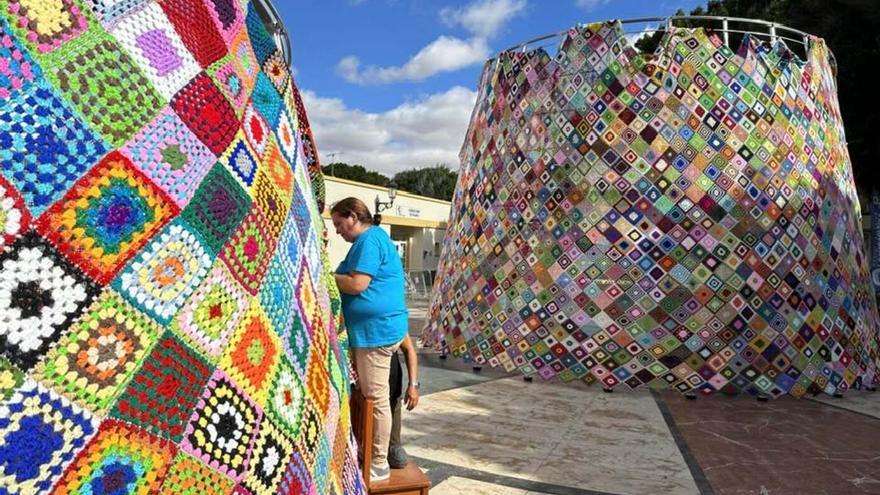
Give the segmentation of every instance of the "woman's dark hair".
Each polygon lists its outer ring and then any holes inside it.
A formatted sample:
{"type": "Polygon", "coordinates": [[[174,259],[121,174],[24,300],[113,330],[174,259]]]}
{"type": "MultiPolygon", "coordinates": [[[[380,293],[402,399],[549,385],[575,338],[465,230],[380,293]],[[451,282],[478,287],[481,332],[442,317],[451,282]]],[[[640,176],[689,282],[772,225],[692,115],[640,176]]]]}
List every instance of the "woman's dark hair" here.
{"type": "Polygon", "coordinates": [[[334,204],[330,211],[331,215],[337,215],[343,217],[355,217],[359,222],[367,224],[378,225],[381,221],[381,215],[372,215],[364,202],[357,198],[352,197],[348,197],[334,204]]]}

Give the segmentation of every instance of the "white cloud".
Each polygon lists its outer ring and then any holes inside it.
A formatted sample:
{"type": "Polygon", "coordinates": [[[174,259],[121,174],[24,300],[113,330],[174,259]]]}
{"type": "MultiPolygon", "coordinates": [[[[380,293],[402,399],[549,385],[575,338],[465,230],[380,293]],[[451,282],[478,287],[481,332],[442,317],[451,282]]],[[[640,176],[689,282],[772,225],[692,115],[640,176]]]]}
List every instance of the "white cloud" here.
{"type": "Polygon", "coordinates": [[[488,40],[498,34],[512,18],[524,12],[528,4],[526,0],[476,0],[467,5],[459,8],[446,7],[440,10],[439,14],[443,22],[451,26],[460,25],[473,35],[469,40],[451,36],[441,36],[422,48],[405,63],[398,66],[383,66],[370,65],[362,67],[361,60],[355,56],[346,56],[337,63],[336,72],[348,82],[364,85],[393,83],[406,81],[411,82],[418,82],[439,73],[455,71],[484,61],[491,55],[488,40]]]}
{"type": "Polygon", "coordinates": [[[447,7],[440,10],[440,16],[444,23],[451,26],[460,25],[477,37],[492,38],[514,17],[524,12],[527,6],[527,0],[477,0],[460,8],[447,7]]]}
{"type": "Polygon", "coordinates": [[[337,73],[349,82],[359,84],[382,84],[405,81],[421,81],[437,73],[454,71],[486,60],[491,55],[485,39],[479,38],[464,40],[453,37],[441,36],[423,48],[402,66],[383,67],[369,66],[362,68],[359,59],[353,56],[344,57],[336,66],[337,73]]]}
{"type": "Polygon", "coordinates": [[[304,91],[303,96],[323,165],[330,163],[327,154],[336,153],[332,160],[361,165],[370,170],[374,170],[390,176],[397,172],[411,168],[418,168],[443,163],[457,171],[459,162],[458,156],[468,125],[477,94],[467,88],[456,86],[443,93],[432,94],[381,113],[371,113],[349,108],[339,98],[323,98],[311,91],[304,91]]]}
{"type": "Polygon", "coordinates": [[[610,2],[610,0],[576,0],[577,6],[582,8],[589,12],[595,10],[604,5],[610,2]]]}

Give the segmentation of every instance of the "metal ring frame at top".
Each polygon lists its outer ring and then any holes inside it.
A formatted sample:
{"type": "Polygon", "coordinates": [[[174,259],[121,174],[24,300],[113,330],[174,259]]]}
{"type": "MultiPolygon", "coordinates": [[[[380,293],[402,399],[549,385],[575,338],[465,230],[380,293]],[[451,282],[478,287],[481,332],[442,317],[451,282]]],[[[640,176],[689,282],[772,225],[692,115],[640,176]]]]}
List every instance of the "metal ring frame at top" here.
{"type": "Polygon", "coordinates": [[[287,66],[291,68],[292,56],[292,51],[290,39],[280,14],[275,7],[272,0],[254,0],[254,4],[262,19],[266,28],[272,36],[282,55],[287,66]]]}
{"type": "MultiPolygon", "coordinates": [[[[716,21],[721,23],[721,29],[714,30],[723,34],[723,41],[729,46],[731,33],[738,34],[750,34],[767,37],[773,41],[782,40],[796,43],[808,50],[811,34],[777,23],[756,19],[716,16],[689,15],[687,16],[647,17],[624,19],[620,20],[621,24],[650,23],[655,22],[661,24],[655,29],[648,29],[640,31],[645,33],[668,30],[674,27],[675,21],[694,20],[701,20],[716,21]],[[766,27],[766,31],[730,29],[730,22],[752,24],[766,27]]],[[[565,30],[534,38],[505,49],[501,53],[519,50],[525,51],[530,45],[567,34],[570,30],[565,30]]]]}

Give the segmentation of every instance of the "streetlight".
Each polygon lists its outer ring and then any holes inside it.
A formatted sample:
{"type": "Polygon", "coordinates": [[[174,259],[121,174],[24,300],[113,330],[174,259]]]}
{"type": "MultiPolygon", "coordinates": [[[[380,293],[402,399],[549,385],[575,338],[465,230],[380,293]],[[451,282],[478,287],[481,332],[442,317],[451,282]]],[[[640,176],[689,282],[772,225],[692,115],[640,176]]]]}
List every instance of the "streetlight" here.
{"type": "Polygon", "coordinates": [[[388,183],[388,190],[387,194],[390,200],[386,202],[380,201],[378,194],[376,195],[374,204],[375,208],[374,212],[378,215],[379,213],[388,209],[392,207],[397,194],[397,183],[393,180],[388,183]]]}

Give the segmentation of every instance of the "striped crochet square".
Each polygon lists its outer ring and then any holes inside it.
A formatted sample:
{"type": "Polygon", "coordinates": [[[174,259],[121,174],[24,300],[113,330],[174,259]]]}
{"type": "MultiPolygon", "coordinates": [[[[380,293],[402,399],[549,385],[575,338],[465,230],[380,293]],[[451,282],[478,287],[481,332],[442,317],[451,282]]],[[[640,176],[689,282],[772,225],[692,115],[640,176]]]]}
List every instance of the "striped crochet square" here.
{"type": "Polygon", "coordinates": [[[176,443],[182,438],[186,424],[203,388],[211,375],[214,368],[171,334],[167,332],[158,342],[130,381],[111,412],[111,416],[137,426],[159,437],[171,440],[176,443]]]}
{"type": "Polygon", "coordinates": [[[32,84],[34,80],[42,76],[41,70],[31,57],[26,49],[21,45],[10,27],[4,18],[0,15],[0,60],[5,61],[0,66],[0,101],[5,101],[14,93],[32,84]]]}

